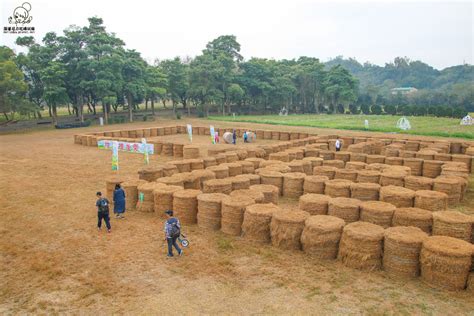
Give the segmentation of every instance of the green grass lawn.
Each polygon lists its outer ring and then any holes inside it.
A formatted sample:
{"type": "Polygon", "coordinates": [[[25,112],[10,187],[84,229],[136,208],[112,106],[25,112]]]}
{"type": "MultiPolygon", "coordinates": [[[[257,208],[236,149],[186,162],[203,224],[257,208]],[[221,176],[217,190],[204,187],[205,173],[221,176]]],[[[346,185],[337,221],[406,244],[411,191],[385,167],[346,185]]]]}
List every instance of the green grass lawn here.
{"type": "Polygon", "coordinates": [[[401,116],[381,115],[323,115],[290,115],[286,116],[270,115],[246,116],[236,116],[235,119],[230,116],[223,117],[219,116],[213,116],[209,117],[210,120],[225,121],[247,122],[278,125],[299,126],[340,129],[347,130],[358,130],[365,131],[364,124],[366,118],[369,122],[369,131],[384,132],[396,132],[402,134],[408,134],[432,136],[451,137],[474,139],[474,126],[460,126],[460,119],[429,117],[408,117],[411,125],[411,130],[405,131],[401,130],[396,127],[396,123],[401,116]]]}

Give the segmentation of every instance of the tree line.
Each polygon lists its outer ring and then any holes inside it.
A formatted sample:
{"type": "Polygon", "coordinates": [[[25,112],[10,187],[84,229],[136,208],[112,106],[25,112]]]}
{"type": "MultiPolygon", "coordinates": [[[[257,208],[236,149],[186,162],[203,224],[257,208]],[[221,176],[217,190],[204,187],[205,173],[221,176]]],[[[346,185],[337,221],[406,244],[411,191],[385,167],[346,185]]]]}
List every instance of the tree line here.
{"type": "Polygon", "coordinates": [[[143,102],[155,115],[155,103],[162,102],[165,107],[171,103],[173,110],[180,109],[187,112],[194,106],[201,117],[207,115],[212,111],[226,115],[232,113],[278,113],[283,107],[291,113],[380,113],[414,115],[460,116],[472,103],[472,92],[467,102],[464,98],[465,90],[457,91],[464,97],[451,98],[443,103],[429,101],[422,92],[416,99],[399,94],[394,96],[381,89],[375,91],[366,86],[360,87],[360,79],[340,63],[326,64],[313,57],[302,57],[290,60],[278,60],[259,58],[244,60],[240,53],[240,45],[234,35],[223,35],[209,42],[200,55],[193,58],[178,58],[159,60],[149,64],[136,50],[126,49],[123,41],[112,33],[107,32],[101,18],[91,17],[86,27],[72,26],[64,30],[62,36],[52,32],[47,33],[41,43],[36,43],[33,37],[17,37],[16,44],[27,49],[26,53],[15,54],[9,47],[0,47],[0,110],[8,121],[16,113],[41,118],[41,111],[46,108],[56,124],[58,107],[67,107],[69,112],[84,120],[84,111],[96,114],[99,107],[107,123],[111,111],[128,110],[129,121],[133,121],[133,114],[143,102]]]}

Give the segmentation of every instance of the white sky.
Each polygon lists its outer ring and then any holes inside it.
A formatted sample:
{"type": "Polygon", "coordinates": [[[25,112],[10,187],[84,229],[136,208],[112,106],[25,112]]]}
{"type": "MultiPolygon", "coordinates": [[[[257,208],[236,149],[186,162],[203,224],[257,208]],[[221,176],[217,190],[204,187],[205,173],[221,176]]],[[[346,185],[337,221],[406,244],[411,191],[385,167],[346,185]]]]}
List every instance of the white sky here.
{"type": "MultiPolygon", "coordinates": [[[[323,62],[338,55],[354,57],[360,62],[370,61],[381,66],[399,56],[406,56],[414,60],[421,60],[439,69],[463,63],[474,64],[473,2],[437,1],[361,1],[259,0],[150,0],[116,1],[106,0],[0,0],[0,6],[2,31],[14,9],[25,1],[29,1],[32,7],[31,14],[36,31],[35,37],[40,40],[48,30],[61,33],[63,29],[72,24],[83,26],[87,24],[87,18],[96,15],[103,18],[108,31],[113,32],[126,42],[128,48],[136,49],[149,61],[177,56],[194,56],[200,53],[208,42],[220,35],[234,34],[241,45],[241,53],[247,59],[251,57],[282,58],[296,58],[304,55],[320,58],[323,62]]],[[[14,48],[15,35],[0,33],[0,44],[14,48]]]]}

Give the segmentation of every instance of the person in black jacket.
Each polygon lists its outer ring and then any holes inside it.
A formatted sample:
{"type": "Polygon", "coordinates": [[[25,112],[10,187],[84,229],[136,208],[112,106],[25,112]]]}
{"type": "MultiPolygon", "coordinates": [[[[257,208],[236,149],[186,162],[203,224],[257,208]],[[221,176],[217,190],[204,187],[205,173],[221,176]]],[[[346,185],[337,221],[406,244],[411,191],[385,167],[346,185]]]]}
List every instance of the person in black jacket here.
{"type": "Polygon", "coordinates": [[[96,204],[98,211],[98,229],[100,232],[101,228],[102,221],[103,219],[106,225],[107,229],[107,230],[110,234],[111,228],[109,214],[109,202],[107,198],[103,198],[101,192],[97,192],[96,194],[97,198],[96,204]]]}
{"type": "Polygon", "coordinates": [[[165,223],[164,227],[165,239],[167,240],[168,252],[168,257],[173,257],[173,247],[175,248],[180,256],[183,254],[183,250],[178,246],[177,241],[178,238],[181,234],[181,230],[180,232],[181,226],[179,220],[173,216],[173,210],[168,210],[164,212],[168,217],[165,223]]]}

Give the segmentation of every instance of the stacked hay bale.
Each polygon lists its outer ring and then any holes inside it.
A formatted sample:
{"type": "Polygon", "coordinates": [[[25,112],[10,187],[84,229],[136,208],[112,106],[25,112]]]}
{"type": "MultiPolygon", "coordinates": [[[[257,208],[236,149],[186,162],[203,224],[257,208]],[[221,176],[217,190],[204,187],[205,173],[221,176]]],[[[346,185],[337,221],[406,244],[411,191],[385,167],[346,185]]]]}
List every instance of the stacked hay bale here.
{"type": "Polygon", "coordinates": [[[263,193],[255,190],[247,189],[242,189],[238,190],[234,190],[229,196],[239,198],[237,197],[249,198],[253,199],[256,204],[264,203],[265,201],[265,197],[263,193]]]}
{"type": "Polygon", "coordinates": [[[227,179],[230,180],[232,184],[232,191],[236,190],[247,189],[250,187],[250,179],[245,177],[241,177],[235,176],[236,177],[231,177],[227,179]]]}
{"type": "Polygon", "coordinates": [[[363,162],[357,161],[350,161],[346,163],[345,167],[346,169],[361,170],[365,169],[367,166],[367,164],[363,162]]]}
{"type": "Polygon", "coordinates": [[[434,191],[426,190],[420,190],[415,192],[415,201],[414,205],[415,207],[431,211],[443,211],[447,209],[448,197],[446,193],[434,191]]]}
{"type": "Polygon", "coordinates": [[[227,163],[233,163],[239,161],[239,157],[237,152],[233,151],[228,151],[222,154],[223,156],[224,154],[227,163]]]}
{"type": "Polygon", "coordinates": [[[204,168],[207,168],[212,166],[216,166],[217,164],[217,162],[215,157],[205,157],[202,159],[203,161],[204,168]]]}
{"type": "Polygon", "coordinates": [[[258,185],[251,185],[249,189],[253,191],[259,192],[263,193],[264,197],[264,203],[269,203],[278,204],[279,192],[279,188],[273,185],[260,184],[258,185]]]}
{"type": "Polygon", "coordinates": [[[199,227],[211,230],[219,230],[221,226],[221,208],[222,200],[228,196],[222,193],[204,193],[197,196],[198,208],[197,219],[197,223],[199,227]]]}
{"type": "Polygon", "coordinates": [[[160,178],[155,182],[158,183],[168,185],[172,185],[179,186],[183,188],[184,188],[184,185],[183,176],[179,173],[169,177],[164,177],[160,178]]]}
{"type": "Polygon", "coordinates": [[[457,211],[438,211],[433,213],[433,226],[432,231],[433,235],[447,236],[464,240],[467,242],[471,242],[472,238],[474,219],[474,217],[461,213],[457,211]]]}
{"type": "Polygon", "coordinates": [[[286,152],[277,152],[275,153],[271,153],[269,156],[269,160],[274,160],[284,162],[288,162],[290,161],[289,156],[290,155],[286,152]]]}
{"type": "Polygon", "coordinates": [[[324,194],[324,192],[325,182],[330,179],[329,178],[325,176],[318,176],[314,175],[316,176],[306,176],[304,180],[303,190],[305,194],[309,193],[324,194]]]}
{"type": "Polygon", "coordinates": [[[358,172],[357,170],[351,169],[340,169],[336,170],[334,179],[339,179],[348,180],[354,182],[357,180],[358,172]]]}
{"type": "Polygon", "coordinates": [[[380,175],[382,174],[378,171],[374,170],[360,170],[356,171],[358,172],[356,180],[357,182],[366,183],[374,183],[379,184],[380,180],[380,175]]]}
{"type": "Polygon", "coordinates": [[[247,206],[244,215],[242,226],[242,236],[246,239],[258,242],[264,243],[268,243],[271,241],[270,224],[271,226],[272,217],[274,213],[280,211],[279,207],[272,203],[265,204],[255,204],[247,206]]]}
{"type": "Polygon", "coordinates": [[[174,165],[170,164],[165,164],[161,166],[161,167],[163,171],[163,177],[169,177],[179,172],[178,168],[174,165]]]}
{"type": "Polygon", "coordinates": [[[360,221],[368,222],[387,228],[391,226],[392,220],[393,215],[396,208],[395,206],[389,203],[384,202],[380,201],[366,201],[361,203],[360,208],[360,221]]]}
{"type": "Polygon", "coordinates": [[[324,161],[329,160],[334,160],[334,152],[329,150],[320,150],[319,155],[324,161]]]}
{"type": "Polygon", "coordinates": [[[113,197],[116,185],[119,184],[120,184],[127,180],[126,179],[122,177],[117,176],[114,176],[107,178],[105,182],[106,182],[106,196],[109,201],[111,207],[113,207],[113,197]]]}
{"type": "Polygon", "coordinates": [[[313,175],[318,176],[325,176],[329,178],[330,180],[334,178],[337,168],[329,166],[317,166],[313,168],[313,175]]]}
{"type": "Polygon", "coordinates": [[[463,200],[465,194],[467,190],[469,181],[468,180],[468,179],[462,177],[450,175],[442,175],[436,178],[438,179],[447,178],[456,180],[460,184],[461,188],[461,193],[460,200],[463,200]]]}
{"type": "Polygon", "coordinates": [[[203,192],[206,193],[219,193],[230,194],[232,191],[232,181],[227,178],[225,179],[211,179],[203,182],[203,192]]]}
{"type": "Polygon", "coordinates": [[[430,211],[419,208],[413,208],[397,208],[394,213],[392,220],[392,226],[411,226],[416,227],[427,233],[431,233],[433,223],[433,219],[432,212],[430,211]]]}
{"type": "Polygon", "coordinates": [[[183,189],[182,187],[178,186],[167,185],[165,186],[156,187],[153,191],[154,199],[154,212],[160,215],[167,210],[173,210],[173,194],[178,191],[183,189]]]}
{"type": "Polygon", "coordinates": [[[191,145],[185,145],[183,148],[183,158],[186,159],[192,159],[200,157],[200,155],[199,146],[191,145]]]}
{"type": "Polygon", "coordinates": [[[434,236],[426,238],[423,244],[420,257],[421,269],[421,276],[423,281],[428,284],[435,287],[451,290],[462,290],[465,288],[472,262],[471,261],[473,250],[472,245],[465,241],[450,237],[444,236],[434,236]]]}
{"type": "Polygon", "coordinates": [[[395,186],[385,186],[380,189],[380,201],[390,203],[398,207],[413,207],[415,195],[415,191],[403,187],[395,186]]]}
{"type": "Polygon", "coordinates": [[[436,191],[446,193],[448,196],[448,204],[453,205],[458,204],[461,199],[462,194],[462,190],[461,183],[457,180],[452,178],[444,177],[439,177],[433,180],[433,190],[436,191]]]}
{"type": "Polygon", "coordinates": [[[323,162],[323,166],[334,167],[338,169],[341,169],[345,167],[345,165],[344,161],[340,160],[324,160],[323,162]]]}
{"type": "Polygon", "coordinates": [[[418,151],[416,154],[416,158],[419,158],[425,160],[432,160],[434,159],[434,155],[438,152],[432,150],[425,149],[418,151]]]}
{"type": "Polygon", "coordinates": [[[336,160],[340,160],[346,162],[350,161],[350,159],[351,153],[349,152],[344,151],[334,152],[334,159],[336,160]]]}
{"type": "Polygon", "coordinates": [[[224,233],[235,236],[241,236],[241,229],[245,210],[247,206],[254,204],[254,200],[250,198],[236,197],[232,197],[228,196],[222,200],[222,206],[221,211],[222,215],[221,222],[221,229],[224,233]]]}
{"type": "Polygon", "coordinates": [[[279,172],[273,171],[263,170],[259,173],[261,180],[261,184],[265,184],[272,185],[276,186],[278,189],[280,194],[284,193],[283,192],[283,174],[279,172]]]}
{"type": "Polygon", "coordinates": [[[262,169],[263,168],[256,170],[256,173],[259,174],[261,170],[266,170],[278,172],[282,173],[286,173],[291,172],[291,169],[286,164],[280,163],[278,164],[276,164],[270,165],[262,169]]]}
{"type": "Polygon", "coordinates": [[[173,143],[173,156],[176,157],[183,157],[183,150],[184,144],[173,143]]]}
{"type": "Polygon", "coordinates": [[[194,170],[190,173],[199,181],[200,184],[198,188],[203,189],[204,185],[204,182],[208,180],[215,179],[215,173],[209,170],[194,170]]]}
{"type": "Polygon", "coordinates": [[[125,193],[126,201],[126,209],[129,210],[135,210],[138,199],[138,185],[146,183],[146,181],[144,180],[128,180],[126,181],[121,183],[121,187],[122,187],[125,193]]]}
{"type": "Polygon", "coordinates": [[[304,173],[292,172],[290,173],[284,173],[283,176],[283,196],[293,198],[297,198],[303,195],[303,186],[306,175],[304,173]]]}
{"type": "Polygon", "coordinates": [[[383,266],[384,270],[390,274],[397,276],[408,277],[414,278],[418,276],[420,272],[420,267],[419,258],[423,242],[429,236],[420,229],[415,227],[406,227],[400,226],[398,227],[391,227],[385,230],[384,235],[384,243],[383,266]]]}
{"type": "Polygon", "coordinates": [[[328,204],[331,200],[330,196],[319,194],[315,194],[309,193],[311,194],[305,194],[300,197],[299,202],[299,209],[308,213],[311,215],[324,215],[328,213],[328,204]]]}
{"type": "Polygon", "coordinates": [[[271,235],[272,245],[282,249],[293,250],[301,250],[301,235],[305,225],[305,220],[310,216],[307,212],[296,210],[288,211],[280,210],[273,213],[270,228],[271,226],[271,235]]]}
{"type": "Polygon", "coordinates": [[[244,178],[249,180],[250,181],[250,185],[260,184],[261,183],[260,178],[260,176],[256,174],[244,174],[236,176],[238,178],[244,178]]]}
{"type": "Polygon", "coordinates": [[[318,166],[322,166],[323,162],[323,159],[318,157],[305,157],[304,159],[303,157],[303,161],[309,161],[311,164],[311,174],[314,168],[314,167],[318,166]]]}
{"type": "Polygon", "coordinates": [[[360,207],[361,201],[357,199],[351,198],[337,197],[339,198],[333,198],[329,200],[328,205],[328,210],[327,214],[336,217],[343,219],[347,223],[351,223],[359,220],[360,214],[360,207]]]}
{"type": "Polygon", "coordinates": [[[189,159],[185,160],[188,161],[190,163],[190,167],[191,171],[197,170],[201,170],[204,169],[204,161],[201,159],[189,159]]]}
{"type": "Polygon", "coordinates": [[[293,160],[288,164],[289,168],[290,166],[291,172],[298,172],[302,173],[305,172],[304,169],[303,165],[303,161],[301,160],[293,160]]]}
{"type": "Polygon", "coordinates": [[[350,185],[351,197],[362,201],[369,201],[373,200],[375,201],[379,200],[379,194],[381,187],[379,184],[375,183],[366,183],[363,182],[359,183],[351,183],[350,185]]]}
{"type": "Polygon", "coordinates": [[[410,189],[415,191],[422,190],[431,190],[432,188],[433,183],[433,179],[427,177],[417,176],[406,176],[404,180],[404,184],[405,188],[410,189]]]}
{"type": "Polygon", "coordinates": [[[203,192],[199,190],[189,189],[184,190],[179,190],[173,193],[173,209],[175,213],[176,217],[178,217],[183,224],[193,224],[197,223],[197,215],[198,209],[197,196],[203,192]]]}
{"type": "Polygon", "coordinates": [[[163,187],[166,185],[153,182],[149,182],[142,184],[138,185],[137,189],[138,191],[138,196],[139,196],[136,207],[137,211],[146,212],[153,212],[154,210],[154,190],[161,187],[163,187]]]}
{"type": "Polygon", "coordinates": [[[434,160],[427,160],[423,162],[422,175],[425,177],[435,178],[441,174],[441,168],[444,163],[444,161],[434,160]]]}
{"type": "Polygon", "coordinates": [[[249,161],[240,161],[239,164],[241,165],[242,169],[242,174],[253,174],[255,172],[255,168],[253,163],[249,161]]]}
{"type": "Polygon", "coordinates": [[[404,158],[403,161],[403,166],[409,167],[411,170],[411,175],[417,176],[421,176],[423,172],[423,168],[424,160],[419,158],[404,158]]]}
{"type": "Polygon", "coordinates": [[[350,188],[352,183],[351,181],[338,179],[333,179],[335,180],[327,180],[325,183],[325,188],[324,193],[332,197],[351,197],[351,190],[350,188]]]}
{"type": "Polygon", "coordinates": [[[182,179],[184,189],[196,189],[200,190],[201,189],[201,185],[199,177],[194,174],[190,172],[184,172],[186,173],[182,173],[172,176],[174,177],[182,179]]]}
{"type": "Polygon", "coordinates": [[[352,152],[350,162],[359,162],[366,163],[367,154],[363,153],[360,153],[352,152]]]}
{"type": "Polygon", "coordinates": [[[248,161],[253,163],[254,167],[254,169],[256,169],[260,168],[260,163],[265,160],[261,158],[248,158],[244,160],[247,161],[248,161]]]}
{"type": "Polygon", "coordinates": [[[385,159],[386,157],[382,155],[367,155],[366,159],[366,163],[368,164],[375,163],[379,163],[383,164],[385,163],[385,159]]]}
{"type": "Polygon", "coordinates": [[[231,163],[224,163],[220,165],[228,167],[229,173],[229,177],[231,177],[242,174],[242,165],[238,162],[235,162],[231,163]]]}
{"type": "Polygon", "coordinates": [[[341,237],[343,228],[345,224],[344,220],[333,216],[323,215],[314,215],[316,216],[311,216],[306,219],[303,231],[301,237],[301,242],[303,251],[312,256],[321,259],[335,259],[337,256],[339,246],[339,242],[341,237]]]}
{"type": "Polygon", "coordinates": [[[382,265],[382,253],[384,230],[382,227],[371,223],[361,222],[353,222],[344,227],[340,242],[338,257],[345,266],[365,270],[373,270],[380,269],[382,265]]]}
{"type": "Polygon", "coordinates": [[[401,157],[386,157],[385,162],[385,164],[391,165],[395,165],[402,166],[403,164],[403,158],[401,157]]]}
{"type": "Polygon", "coordinates": [[[142,169],[138,170],[139,178],[140,179],[150,182],[154,181],[163,176],[163,168],[161,167],[147,167],[142,169]]]}
{"type": "Polygon", "coordinates": [[[471,155],[457,154],[453,154],[451,157],[453,162],[459,162],[464,163],[466,168],[467,168],[468,172],[472,172],[471,168],[473,160],[473,158],[471,155]]]}
{"type": "Polygon", "coordinates": [[[191,170],[191,166],[189,160],[178,160],[174,161],[167,162],[169,163],[167,164],[171,164],[176,166],[179,172],[179,173],[190,172],[191,170]]]}
{"type": "Polygon", "coordinates": [[[212,171],[214,174],[216,179],[223,179],[229,177],[229,169],[227,166],[221,165],[216,165],[218,166],[213,166],[206,169],[207,170],[212,171]]]}

